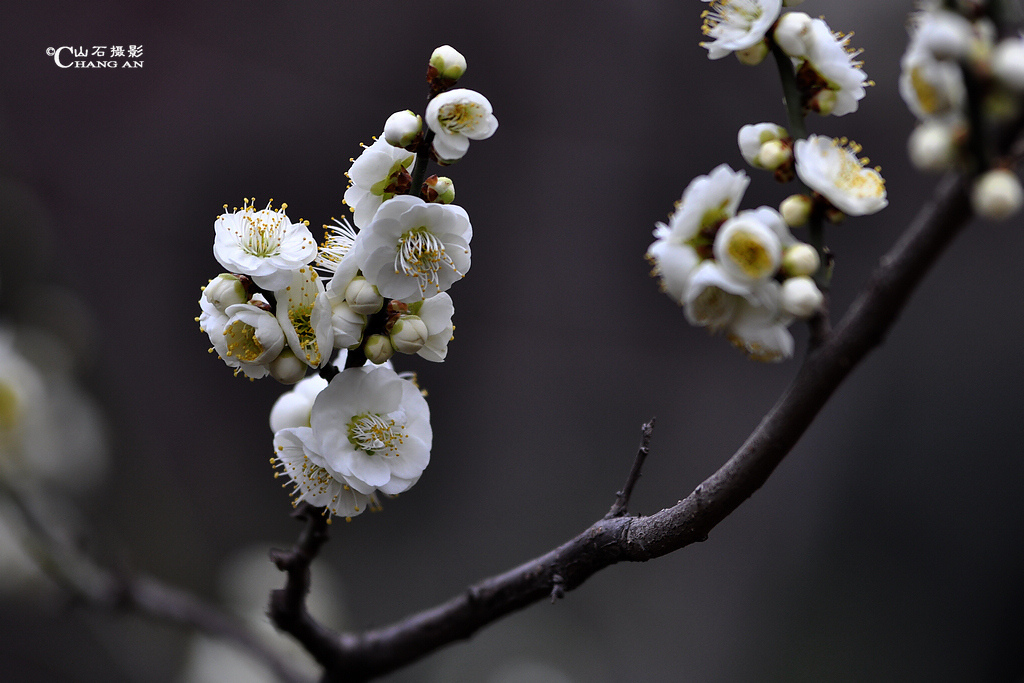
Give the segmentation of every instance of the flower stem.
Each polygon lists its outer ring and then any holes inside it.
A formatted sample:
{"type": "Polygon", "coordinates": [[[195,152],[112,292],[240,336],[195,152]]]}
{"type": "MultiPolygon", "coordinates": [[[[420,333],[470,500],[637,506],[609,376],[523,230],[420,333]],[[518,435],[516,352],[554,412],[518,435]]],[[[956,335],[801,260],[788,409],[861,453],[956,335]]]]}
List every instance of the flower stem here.
{"type": "Polygon", "coordinates": [[[417,150],[415,163],[415,167],[410,186],[409,193],[413,196],[419,197],[424,180],[426,177],[426,171],[430,158],[430,152],[434,135],[434,130],[428,130],[417,150]]]}
{"type": "Polygon", "coordinates": [[[806,138],[807,134],[802,107],[802,100],[791,58],[783,52],[779,46],[772,41],[771,47],[778,69],[788,116],[789,130],[794,139],[806,138]]]}

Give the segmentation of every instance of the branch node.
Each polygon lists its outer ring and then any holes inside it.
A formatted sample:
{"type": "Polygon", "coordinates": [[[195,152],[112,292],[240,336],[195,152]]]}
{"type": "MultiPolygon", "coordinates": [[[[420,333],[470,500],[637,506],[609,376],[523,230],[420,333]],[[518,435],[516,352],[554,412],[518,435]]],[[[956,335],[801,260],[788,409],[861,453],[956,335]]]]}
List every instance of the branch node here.
{"type": "Polygon", "coordinates": [[[556,573],[552,577],[551,599],[551,603],[554,604],[565,596],[564,583],[564,579],[561,575],[556,573]]]}
{"type": "Polygon", "coordinates": [[[642,426],[641,441],[638,451],[627,479],[622,489],[617,492],[615,501],[603,519],[610,519],[626,515],[629,501],[634,487],[639,479],[644,462],[650,451],[649,447],[656,418],[653,418],[642,426]]]}

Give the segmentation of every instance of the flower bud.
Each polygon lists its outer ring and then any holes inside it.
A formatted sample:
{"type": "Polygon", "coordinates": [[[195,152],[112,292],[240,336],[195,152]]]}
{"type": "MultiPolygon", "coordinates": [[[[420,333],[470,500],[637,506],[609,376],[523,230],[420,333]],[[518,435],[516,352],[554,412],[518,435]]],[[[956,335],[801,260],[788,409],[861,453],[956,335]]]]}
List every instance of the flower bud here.
{"type": "Polygon", "coordinates": [[[1019,180],[1013,172],[1003,169],[996,169],[987,172],[977,179],[972,190],[971,197],[972,207],[977,214],[983,217],[994,220],[1003,220],[1017,213],[1024,203],[1024,191],[1019,180]]]}
{"type": "Polygon", "coordinates": [[[783,282],[780,294],[780,304],[783,310],[792,315],[799,318],[808,318],[820,309],[824,300],[824,296],[810,277],[803,276],[789,278],[783,282]]]}
{"type": "Polygon", "coordinates": [[[391,114],[384,125],[384,138],[390,144],[396,147],[404,148],[411,144],[420,133],[422,129],[422,117],[408,109],[391,114]]]}
{"type": "Polygon", "coordinates": [[[344,300],[338,300],[331,305],[332,311],[331,324],[333,332],[333,342],[334,348],[352,348],[358,345],[362,338],[365,326],[367,321],[365,316],[352,310],[351,306],[344,300]]]}
{"type": "Polygon", "coordinates": [[[379,311],[383,304],[383,298],[379,293],[376,287],[368,282],[364,277],[359,276],[354,278],[345,290],[344,298],[353,312],[363,315],[371,315],[379,311]]]}
{"type": "Polygon", "coordinates": [[[761,168],[773,171],[792,160],[792,145],[780,140],[772,140],[763,144],[760,149],[757,156],[757,165],[761,168]]]}
{"type": "Polygon", "coordinates": [[[422,191],[424,198],[429,202],[434,203],[449,204],[453,202],[455,197],[455,190],[453,182],[450,178],[433,175],[426,179],[422,191]]]}
{"type": "Polygon", "coordinates": [[[957,157],[957,148],[953,129],[948,124],[938,121],[925,121],[915,128],[908,139],[908,154],[913,165],[921,171],[932,172],[943,172],[952,168],[957,157]]]}
{"type": "Polygon", "coordinates": [[[203,296],[221,312],[225,311],[228,306],[235,304],[246,303],[248,296],[244,286],[237,276],[227,273],[222,273],[212,280],[203,290],[203,296]]]}
{"type": "Polygon", "coordinates": [[[784,200],[780,206],[780,212],[789,227],[800,227],[804,225],[808,222],[813,206],[813,201],[809,196],[802,194],[794,194],[784,200]]]}
{"type": "Polygon", "coordinates": [[[286,348],[281,353],[276,359],[269,364],[269,371],[271,376],[282,384],[294,384],[303,379],[308,366],[293,353],[290,349],[286,348]]]}
{"type": "Polygon", "coordinates": [[[422,348],[429,336],[427,326],[420,317],[413,315],[401,315],[393,325],[390,332],[391,343],[396,351],[408,354],[415,354],[422,348]]]}
{"type": "Polygon", "coordinates": [[[958,60],[967,56],[971,49],[972,35],[972,25],[965,17],[953,12],[941,10],[928,12],[928,19],[921,31],[921,41],[937,60],[958,60]]]}
{"type": "Polygon", "coordinates": [[[376,364],[380,364],[385,362],[390,359],[394,352],[394,348],[391,343],[387,335],[375,334],[367,338],[363,350],[368,360],[376,364]]]}
{"type": "Polygon", "coordinates": [[[769,53],[769,49],[766,41],[762,40],[756,43],[751,47],[735,51],[735,55],[740,63],[750,66],[755,66],[761,63],[769,53]]]}
{"type": "Polygon", "coordinates": [[[809,101],[806,108],[823,116],[828,116],[835,108],[838,97],[835,90],[824,88],[816,93],[809,101]]]}
{"type": "Polygon", "coordinates": [[[440,77],[454,81],[458,80],[464,73],[467,67],[467,64],[464,56],[449,45],[444,45],[435,49],[430,58],[429,65],[436,69],[440,77]]]}
{"type": "Polygon", "coordinates": [[[1006,86],[1018,91],[1024,91],[1024,38],[1010,38],[1002,40],[995,48],[991,58],[991,67],[994,75],[1006,86]]]}
{"type": "Polygon", "coordinates": [[[791,57],[798,58],[805,57],[809,50],[809,42],[811,38],[811,30],[812,20],[810,16],[802,12],[786,12],[778,21],[774,34],[774,40],[785,53],[791,57]]]}
{"type": "Polygon", "coordinates": [[[813,275],[820,266],[820,258],[816,250],[808,244],[802,243],[797,243],[784,251],[782,265],[783,272],[789,277],[806,276],[813,275]]]}

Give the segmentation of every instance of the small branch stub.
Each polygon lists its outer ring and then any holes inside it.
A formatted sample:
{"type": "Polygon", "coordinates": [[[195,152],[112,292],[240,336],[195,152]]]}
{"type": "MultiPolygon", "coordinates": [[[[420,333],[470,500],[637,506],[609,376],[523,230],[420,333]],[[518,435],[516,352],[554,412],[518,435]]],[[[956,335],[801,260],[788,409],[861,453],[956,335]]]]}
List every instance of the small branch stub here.
{"type": "Polygon", "coordinates": [[[632,492],[640,476],[643,465],[649,453],[649,446],[656,418],[653,418],[642,426],[641,442],[633,465],[622,490],[618,491],[616,499],[604,519],[610,519],[625,515],[632,492]]]}

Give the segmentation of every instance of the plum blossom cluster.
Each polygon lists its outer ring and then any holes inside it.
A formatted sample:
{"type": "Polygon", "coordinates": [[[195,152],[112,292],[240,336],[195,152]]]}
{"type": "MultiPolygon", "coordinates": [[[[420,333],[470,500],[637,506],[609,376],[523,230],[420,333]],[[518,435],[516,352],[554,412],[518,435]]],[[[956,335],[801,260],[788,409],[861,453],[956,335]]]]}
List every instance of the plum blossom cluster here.
{"type": "Polygon", "coordinates": [[[771,171],[782,184],[799,178],[805,189],[783,200],[778,209],[765,206],[740,211],[740,204],[751,178],[725,164],[689,183],[667,223],[658,223],[647,256],[664,291],[684,309],[685,319],[714,333],[721,331],[753,360],[778,361],[793,356],[795,342],[788,328],[794,320],[811,318],[823,309],[832,267],[831,258],[822,241],[823,223],[876,213],[887,205],[885,185],[879,169],[870,167],[868,159],[859,157],[860,146],[847,140],[805,133],[804,117],[809,113],[840,116],[856,111],[869,84],[856,53],[848,47],[849,37],[832,31],[822,18],[814,19],[801,12],[782,13],[782,0],[712,0],[712,8],[704,13],[704,33],[715,40],[702,43],[712,60],[733,52],[744,64],[757,65],[771,52],[779,64],[793,135],[783,126],[769,122],[744,125],[736,136],[741,156],[754,168],[771,171]],[[806,227],[810,229],[810,241],[797,240],[791,229],[806,227]]]}
{"type": "Polygon", "coordinates": [[[715,40],[701,43],[708,51],[709,59],[719,59],[733,52],[741,62],[750,65],[759,64],[775,46],[791,59],[800,88],[802,109],[806,112],[839,116],[854,112],[865,95],[865,86],[870,84],[857,57],[860,53],[848,46],[850,36],[833,32],[822,18],[812,18],[804,12],[789,12],[781,14],[782,7],[800,4],[801,0],[783,2],[779,0],[703,0],[711,3],[711,9],[704,11],[703,33],[715,40]]]}
{"type": "Polygon", "coordinates": [[[981,5],[962,4],[957,12],[935,2],[924,2],[910,19],[910,40],[901,61],[900,94],[919,122],[908,141],[909,156],[915,167],[928,172],[942,172],[955,168],[972,168],[979,172],[971,197],[974,210],[986,218],[1001,220],[1016,214],[1024,204],[1024,190],[1012,169],[1013,160],[988,160],[991,132],[1020,114],[1024,105],[1024,39],[1021,35],[998,37],[996,27],[981,5]]]}
{"type": "Polygon", "coordinates": [[[352,224],[343,219],[324,226],[324,239],[318,246],[305,220],[291,221],[285,204],[258,209],[254,199],[219,216],[214,223],[214,256],[225,270],[203,289],[198,321],[220,359],[237,373],[253,379],[269,376],[296,387],[280,399],[271,418],[275,449],[274,466],[291,482],[294,504],[305,501],[347,519],[377,505],[377,492],[396,496],[416,483],[428,462],[432,438],[427,404],[413,377],[396,373],[389,363],[394,353],[416,355],[432,362],[443,362],[452,338],[454,306],[448,290],[470,271],[473,228],[467,211],[454,203],[455,189],[452,179],[424,173],[430,161],[450,166],[467,153],[469,141],[489,138],[498,126],[489,101],[474,90],[452,88],[467,68],[464,57],[448,45],[434,51],[427,72],[432,95],[423,117],[405,109],[388,117],[382,134],[353,161],[346,174],[350,182],[343,199],[352,211],[352,224]]]}
{"type": "Polygon", "coordinates": [[[668,223],[659,223],[648,255],[667,295],[684,307],[685,317],[690,323],[717,332],[724,329],[729,339],[755,359],[765,361],[781,360],[793,355],[794,340],[787,328],[794,319],[808,317],[818,310],[823,297],[811,277],[819,268],[819,257],[814,248],[795,239],[779,211],[765,206],[738,212],[740,201],[751,180],[746,174],[722,164],[706,176],[699,176],[689,184],[668,223]]]}

